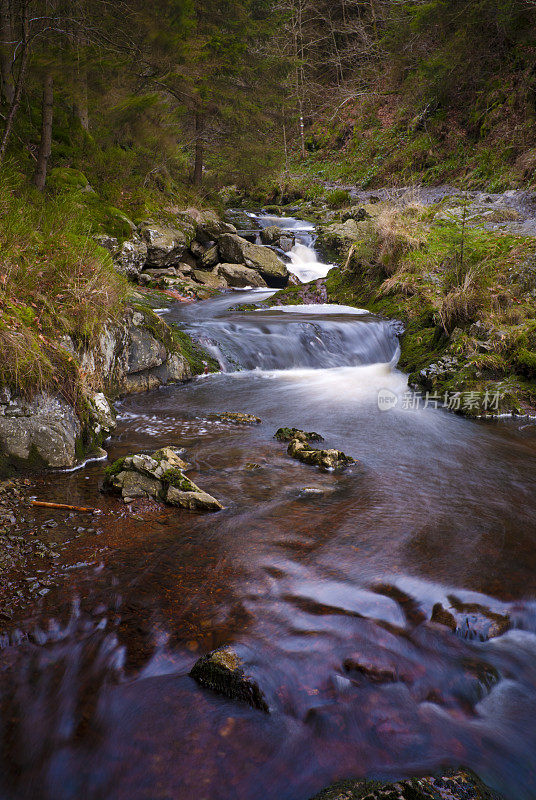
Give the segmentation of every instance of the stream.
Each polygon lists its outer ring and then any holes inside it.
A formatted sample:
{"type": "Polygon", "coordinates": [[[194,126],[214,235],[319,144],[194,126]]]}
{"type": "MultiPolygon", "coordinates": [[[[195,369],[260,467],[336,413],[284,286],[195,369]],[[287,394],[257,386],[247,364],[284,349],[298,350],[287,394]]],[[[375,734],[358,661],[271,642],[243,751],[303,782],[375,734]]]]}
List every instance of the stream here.
{"type": "MultiPolygon", "coordinates": [[[[397,325],[356,308],[318,305],[243,311],[237,308],[269,297],[274,290],[231,291],[197,304],[174,304],[163,318],[181,325],[220,361],[222,372],[120,401],[118,430],[109,447],[110,459],[167,445],[184,447],[193,480],[227,506],[220,514],[201,516],[166,507],[133,513],[116,498],[98,493],[104,465],[92,463],[79,473],[40,476],[35,492],[42,498],[98,507],[104,512],[89,523],[66,518],[63,512],[31,510],[27,526],[49,525],[50,536],[61,549],[54,586],[9,636],[0,637],[0,799],[14,800],[306,800],[328,784],[347,777],[421,775],[446,766],[466,765],[510,800],[536,798],[536,426],[528,420],[473,421],[433,408],[406,408],[407,379],[398,369],[397,325]],[[270,715],[202,689],[187,675],[199,656],[224,643],[236,645],[268,699],[270,715]],[[321,433],[327,444],[356,458],[357,464],[344,473],[323,473],[291,459],[273,434],[283,425],[321,433]],[[471,608],[511,617],[512,629],[485,642],[472,632],[471,608]],[[430,621],[434,604],[466,608],[466,636],[430,621]],[[210,417],[221,411],[243,411],[260,417],[262,424],[243,428],[210,417]],[[379,410],[379,391],[399,400],[390,410],[379,410]]],[[[324,276],[329,269],[314,252],[314,227],[301,221],[257,215],[253,226],[281,225],[297,237],[289,268],[303,281],[324,276]]]]}

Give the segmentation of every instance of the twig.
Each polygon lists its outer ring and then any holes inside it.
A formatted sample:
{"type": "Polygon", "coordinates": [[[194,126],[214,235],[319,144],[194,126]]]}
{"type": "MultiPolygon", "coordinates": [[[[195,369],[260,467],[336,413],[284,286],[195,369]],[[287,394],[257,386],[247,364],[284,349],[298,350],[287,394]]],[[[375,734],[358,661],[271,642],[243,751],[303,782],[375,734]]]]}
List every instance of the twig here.
{"type": "Polygon", "coordinates": [[[90,513],[92,514],[99,513],[98,509],[89,508],[64,504],[49,502],[31,500],[31,505],[35,507],[41,507],[58,509],[74,511],[85,513],[90,513]]]}

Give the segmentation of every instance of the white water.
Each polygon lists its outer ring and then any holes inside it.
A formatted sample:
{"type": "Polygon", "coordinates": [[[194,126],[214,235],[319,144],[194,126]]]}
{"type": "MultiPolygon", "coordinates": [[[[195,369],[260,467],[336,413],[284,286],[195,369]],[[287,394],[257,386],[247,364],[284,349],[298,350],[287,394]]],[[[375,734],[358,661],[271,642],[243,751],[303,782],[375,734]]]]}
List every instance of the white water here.
{"type": "Polygon", "coordinates": [[[314,250],[303,244],[297,242],[290,252],[291,263],[287,265],[289,270],[303,283],[325,277],[333,266],[332,264],[325,264],[318,261],[317,256],[314,250]]]}
{"type": "Polygon", "coordinates": [[[305,283],[325,277],[334,265],[320,262],[313,247],[314,241],[314,224],[293,218],[264,215],[257,216],[250,214],[263,228],[277,226],[290,235],[295,237],[296,243],[289,253],[290,261],[287,265],[288,270],[297,277],[300,282],[305,283]]]}

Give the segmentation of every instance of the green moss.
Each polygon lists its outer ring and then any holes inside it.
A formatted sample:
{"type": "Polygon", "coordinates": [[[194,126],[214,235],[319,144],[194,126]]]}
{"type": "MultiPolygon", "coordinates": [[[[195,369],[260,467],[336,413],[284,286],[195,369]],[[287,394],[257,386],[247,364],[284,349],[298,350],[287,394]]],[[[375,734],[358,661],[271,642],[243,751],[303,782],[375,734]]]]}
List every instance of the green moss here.
{"type": "Polygon", "coordinates": [[[165,471],[161,479],[165,483],[186,492],[193,492],[198,491],[197,487],[183,475],[182,471],[176,468],[165,471]]]}
{"type": "Polygon", "coordinates": [[[122,472],[124,468],[124,464],[126,457],[122,457],[106,467],[104,471],[105,479],[109,481],[115,476],[122,472]]]}
{"type": "Polygon", "coordinates": [[[204,374],[206,369],[212,373],[220,371],[220,367],[217,361],[205,350],[187,334],[176,326],[170,328],[173,342],[176,348],[184,357],[187,361],[194,375],[204,374]]]}
{"type": "Polygon", "coordinates": [[[50,171],[47,181],[49,187],[55,191],[74,191],[87,190],[90,188],[88,179],[82,172],[76,169],[65,167],[56,167],[50,171]]]}
{"type": "Polygon", "coordinates": [[[330,207],[335,209],[342,208],[351,204],[351,197],[350,193],[346,190],[340,189],[335,189],[328,193],[327,193],[325,198],[326,202],[330,207]]]}

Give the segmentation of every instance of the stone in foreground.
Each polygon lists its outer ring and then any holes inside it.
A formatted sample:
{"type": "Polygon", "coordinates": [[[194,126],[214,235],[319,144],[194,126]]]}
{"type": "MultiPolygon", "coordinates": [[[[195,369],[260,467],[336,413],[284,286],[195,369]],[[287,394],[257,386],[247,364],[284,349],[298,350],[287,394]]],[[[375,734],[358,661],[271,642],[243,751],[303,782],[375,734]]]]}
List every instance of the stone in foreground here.
{"type": "Polygon", "coordinates": [[[318,441],[319,442],[324,441],[323,437],[319,434],[315,432],[305,432],[295,428],[285,427],[278,429],[274,437],[281,442],[289,442],[296,438],[306,442],[318,441]]]}
{"type": "Polygon", "coordinates": [[[282,428],[276,432],[275,437],[280,441],[290,441],[287,451],[290,456],[304,463],[331,471],[340,471],[351,465],[355,464],[355,460],[342,452],[334,449],[317,449],[310,446],[309,441],[323,440],[319,434],[312,432],[308,433],[297,429],[282,428]]]}
{"type": "Polygon", "coordinates": [[[240,700],[247,703],[252,707],[269,713],[269,708],[263,693],[256,682],[249,676],[245,674],[242,661],[236,652],[231,647],[224,647],[211,652],[197,661],[190,673],[191,677],[195,679],[198,684],[228,698],[240,700]]]}
{"type": "Polygon", "coordinates": [[[193,511],[218,511],[224,507],[216,499],[202,490],[184,475],[184,471],[189,465],[181,459],[172,448],[163,448],[152,455],[141,453],[120,459],[106,469],[103,486],[104,491],[120,493],[126,503],[138,498],[149,498],[193,511]]]}
{"type": "Polygon", "coordinates": [[[435,776],[405,780],[389,784],[375,781],[346,781],[340,782],[322,791],[310,800],[504,800],[502,796],[486,787],[475,774],[468,770],[462,769],[455,772],[446,772],[435,776]]]}
{"type": "Polygon", "coordinates": [[[355,460],[342,452],[334,449],[319,450],[311,447],[309,444],[298,439],[293,439],[290,443],[287,451],[290,456],[304,463],[326,470],[342,470],[351,465],[355,464],[355,460]]]}

